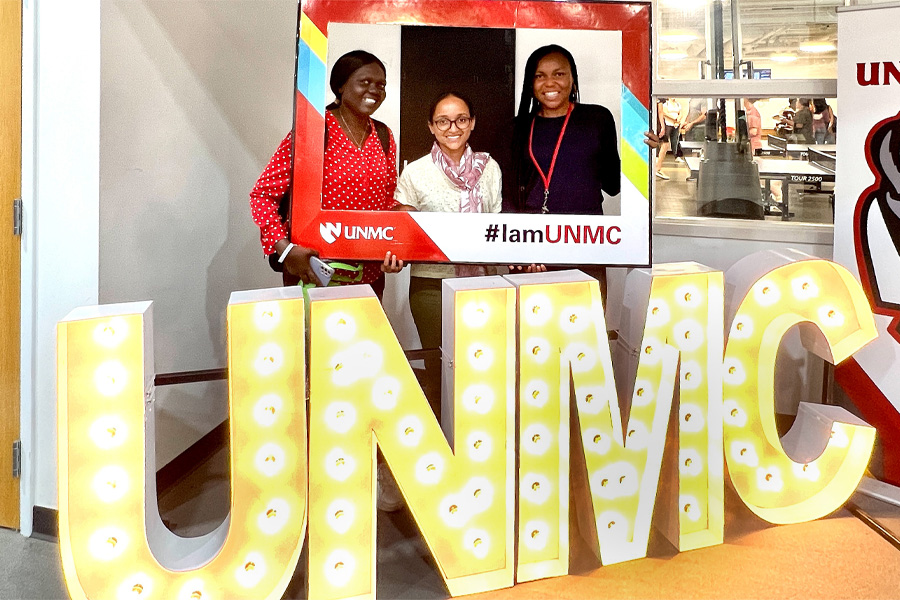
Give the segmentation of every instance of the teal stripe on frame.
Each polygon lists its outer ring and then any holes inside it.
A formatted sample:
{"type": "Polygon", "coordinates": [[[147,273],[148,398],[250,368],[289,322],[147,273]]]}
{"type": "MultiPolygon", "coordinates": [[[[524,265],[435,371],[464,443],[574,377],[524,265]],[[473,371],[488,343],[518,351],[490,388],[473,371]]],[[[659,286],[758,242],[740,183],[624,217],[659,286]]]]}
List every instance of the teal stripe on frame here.
{"type": "Polygon", "coordinates": [[[324,63],[315,55],[304,41],[300,39],[298,49],[297,82],[297,89],[318,112],[324,117],[325,107],[325,81],[326,69],[324,63]]]}
{"type": "Polygon", "coordinates": [[[622,96],[625,103],[629,104],[636,114],[640,115],[645,121],[649,121],[649,112],[635,96],[628,87],[623,84],[622,96]]]}
{"type": "Polygon", "coordinates": [[[644,138],[644,132],[649,128],[648,117],[648,111],[644,110],[640,113],[634,109],[633,103],[627,101],[626,95],[623,94],[622,111],[622,132],[623,142],[627,143],[635,150],[637,155],[642,157],[645,162],[649,160],[647,156],[646,147],[643,142],[644,138]]]}

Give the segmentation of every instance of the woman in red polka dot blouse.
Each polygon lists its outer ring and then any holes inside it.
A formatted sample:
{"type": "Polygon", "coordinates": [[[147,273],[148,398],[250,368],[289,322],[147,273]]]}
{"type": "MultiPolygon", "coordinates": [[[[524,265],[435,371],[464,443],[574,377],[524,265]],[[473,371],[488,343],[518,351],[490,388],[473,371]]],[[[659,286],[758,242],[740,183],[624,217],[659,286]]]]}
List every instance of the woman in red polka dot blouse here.
{"type": "MultiPolygon", "coordinates": [[[[396,167],[396,145],[391,131],[379,123],[387,135],[387,145],[381,141],[376,123],[371,117],[385,99],[386,71],[382,62],[370,53],[358,50],[343,55],[336,62],[330,75],[330,86],[337,99],[326,108],[326,140],[322,208],[327,209],[366,210],[390,210],[396,203],[393,198],[397,180],[396,167]]],[[[266,255],[276,254],[284,267],[285,284],[317,282],[309,262],[310,257],[319,254],[315,250],[296,245],[290,246],[287,228],[278,213],[278,204],[291,184],[291,133],[281,143],[249,195],[252,217],[259,228],[263,250],[266,255]]],[[[405,264],[389,251],[382,262],[363,262],[361,283],[370,284],[380,297],[384,288],[384,272],[399,272],[405,264]]]]}

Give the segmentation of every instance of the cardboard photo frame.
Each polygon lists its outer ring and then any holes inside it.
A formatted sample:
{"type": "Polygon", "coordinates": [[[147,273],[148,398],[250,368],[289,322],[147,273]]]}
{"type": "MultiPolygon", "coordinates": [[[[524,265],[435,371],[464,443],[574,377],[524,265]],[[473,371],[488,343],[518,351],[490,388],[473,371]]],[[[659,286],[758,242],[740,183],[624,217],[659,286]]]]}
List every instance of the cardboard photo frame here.
{"type": "MultiPolygon", "coordinates": [[[[298,20],[298,44],[295,95],[291,241],[318,250],[323,257],[380,261],[388,250],[408,262],[433,262],[517,264],[524,263],[643,266],[651,264],[651,156],[643,141],[643,132],[651,128],[651,2],[567,2],[487,0],[437,0],[426,2],[395,2],[387,0],[312,0],[301,4],[298,20]],[[593,215],[502,213],[464,213],[343,210],[325,210],[321,207],[324,154],[325,107],[333,96],[328,86],[329,64],[337,57],[328,30],[337,31],[339,24],[511,29],[532,35],[538,29],[552,37],[552,32],[608,32],[620,36],[621,72],[621,93],[615,110],[621,163],[621,190],[618,214],[593,215]]],[[[400,77],[389,78],[387,92],[399,98],[400,77]]],[[[581,52],[609,53],[609,47],[580,48],[581,52]]],[[[364,50],[366,40],[356,36],[350,43],[364,50]]]]}

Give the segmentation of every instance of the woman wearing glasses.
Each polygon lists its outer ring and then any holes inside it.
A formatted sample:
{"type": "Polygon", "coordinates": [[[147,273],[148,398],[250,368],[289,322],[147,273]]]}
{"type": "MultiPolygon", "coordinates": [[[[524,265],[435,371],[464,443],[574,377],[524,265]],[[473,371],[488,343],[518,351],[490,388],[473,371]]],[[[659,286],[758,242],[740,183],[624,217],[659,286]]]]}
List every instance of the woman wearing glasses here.
{"type": "MultiPolygon", "coordinates": [[[[435,212],[447,212],[498,213],[501,208],[501,172],[497,163],[486,153],[473,151],[467,143],[476,122],[473,104],[459,92],[447,92],[438,96],[430,105],[428,127],[435,139],[430,153],[406,166],[399,178],[394,198],[401,205],[398,209],[435,212]]],[[[448,277],[484,275],[487,271],[486,267],[463,265],[415,264],[411,266],[410,288],[410,308],[419,333],[423,348],[439,348],[441,343],[441,280],[448,277]]],[[[436,415],[440,416],[440,358],[426,359],[426,393],[436,415]]]]}

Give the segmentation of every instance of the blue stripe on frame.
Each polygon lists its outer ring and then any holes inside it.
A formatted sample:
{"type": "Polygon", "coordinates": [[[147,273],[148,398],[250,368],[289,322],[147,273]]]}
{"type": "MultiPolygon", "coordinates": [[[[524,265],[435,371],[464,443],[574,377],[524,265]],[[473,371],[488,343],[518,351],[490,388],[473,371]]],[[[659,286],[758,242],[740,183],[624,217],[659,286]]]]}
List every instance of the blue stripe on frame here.
{"type": "Polygon", "coordinates": [[[644,133],[648,128],[649,112],[640,105],[628,89],[623,86],[622,117],[622,135],[624,143],[628,143],[645,162],[648,160],[647,156],[646,147],[643,142],[644,138],[644,133]],[[641,109],[635,110],[635,103],[641,109]],[[634,100],[634,102],[629,101],[629,97],[634,100]]]}
{"type": "Polygon", "coordinates": [[[315,55],[304,41],[300,39],[298,49],[297,82],[297,89],[318,112],[324,117],[325,107],[325,81],[326,71],[325,64],[315,55]]]}
{"type": "Polygon", "coordinates": [[[645,121],[649,122],[649,112],[634,95],[628,87],[623,84],[622,89],[622,94],[623,102],[627,103],[637,115],[641,116],[645,121]]]}

